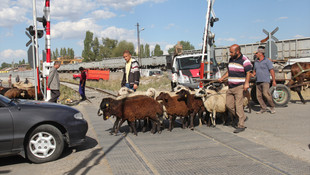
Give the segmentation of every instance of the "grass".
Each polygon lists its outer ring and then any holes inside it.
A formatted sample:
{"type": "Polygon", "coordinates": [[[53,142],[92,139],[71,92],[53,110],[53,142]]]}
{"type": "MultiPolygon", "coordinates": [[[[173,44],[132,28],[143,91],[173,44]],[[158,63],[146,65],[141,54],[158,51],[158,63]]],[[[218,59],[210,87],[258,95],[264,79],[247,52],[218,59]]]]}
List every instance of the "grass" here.
{"type": "Polygon", "coordinates": [[[80,94],[72,89],[66,86],[62,85],[60,87],[60,94],[59,101],[61,104],[65,104],[72,103],[74,101],[79,101],[80,99],[80,94]]]}

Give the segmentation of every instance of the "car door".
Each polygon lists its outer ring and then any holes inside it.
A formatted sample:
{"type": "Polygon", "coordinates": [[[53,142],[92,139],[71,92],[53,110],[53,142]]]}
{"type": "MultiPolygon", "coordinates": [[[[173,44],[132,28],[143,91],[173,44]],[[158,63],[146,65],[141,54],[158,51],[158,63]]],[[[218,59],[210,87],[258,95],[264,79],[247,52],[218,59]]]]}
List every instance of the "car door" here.
{"type": "Polygon", "coordinates": [[[13,122],[11,114],[7,106],[5,106],[0,103],[0,154],[2,154],[10,152],[12,148],[13,140],[13,122]]]}

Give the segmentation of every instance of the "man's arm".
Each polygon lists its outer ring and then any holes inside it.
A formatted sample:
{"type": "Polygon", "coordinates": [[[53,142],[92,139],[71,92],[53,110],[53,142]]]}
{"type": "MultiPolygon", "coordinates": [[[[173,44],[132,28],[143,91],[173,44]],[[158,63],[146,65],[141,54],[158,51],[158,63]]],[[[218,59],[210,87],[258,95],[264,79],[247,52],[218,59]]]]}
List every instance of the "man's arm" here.
{"type": "Polygon", "coordinates": [[[272,86],[276,86],[275,74],[274,69],[270,69],[270,73],[272,78],[272,86]]]}
{"type": "Polygon", "coordinates": [[[228,77],[228,70],[222,77],[217,80],[220,82],[221,82],[228,77]]]}
{"type": "Polygon", "coordinates": [[[246,91],[249,87],[249,81],[251,77],[251,73],[249,70],[246,74],[246,77],[244,87],[244,91],[246,91]]]}

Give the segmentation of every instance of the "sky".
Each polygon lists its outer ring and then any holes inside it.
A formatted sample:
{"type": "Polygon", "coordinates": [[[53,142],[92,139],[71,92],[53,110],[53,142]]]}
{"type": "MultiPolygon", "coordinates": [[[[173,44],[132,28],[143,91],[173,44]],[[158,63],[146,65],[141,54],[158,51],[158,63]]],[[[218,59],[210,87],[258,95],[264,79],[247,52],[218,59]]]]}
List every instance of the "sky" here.
{"type": "MultiPolygon", "coordinates": [[[[140,44],[149,44],[152,51],[157,43],[165,53],[179,41],[189,41],[197,49],[202,49],[203,35],[205,25],[207,8],[207,0],[79,0],[75,1],[71,0],[50,0],[51,22],[51,50],[53,51],[57,48],[73,48],[75,52],[75,56],[81,56],[83,48],[83,42],[85,38],[85,34],[88,30],[94,33],[94,36],[98,37],[100,42],[102,37],[119,40],[118,41],[124,40],[134,43],[137,47],[137,22],[140,26],[140,44]]],[[[273,35],[280,40],[310,37],[310,0],[215,0],[213,8],[215,14],[219,19],[211,29],[215,36],[215,46],[228,46],[234,44],[240,44],[255,43],[265,38],[267,36],[262,32],[263,28],[270,32],[279,26],[279,31],[273,35]]],[[[23,59],[27,60],[27,52],[28,48],[24,45],[30,40],[25,34],[25,30],[28,26],[33,24],[33,7],[32,0],[0,0],[0,65],[4,62],[8,63],[17,62],[23,59]]],[[[36,0],[36,5],[37,17],[43,17],[44,0],[36,0]]],[[[45,36],[38,40],[40,52],[40,59],[42,58],[41,54],[45,47],[45,36]]],[[[37,28],[43,28],[40,22],[37,28]]]]}

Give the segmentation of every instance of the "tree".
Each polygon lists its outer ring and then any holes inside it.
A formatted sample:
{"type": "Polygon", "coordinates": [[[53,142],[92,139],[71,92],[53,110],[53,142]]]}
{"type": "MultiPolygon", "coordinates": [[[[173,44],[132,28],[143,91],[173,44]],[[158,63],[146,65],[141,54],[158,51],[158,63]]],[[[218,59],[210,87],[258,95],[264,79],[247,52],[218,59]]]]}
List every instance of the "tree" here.
{"type": "Polygon", "coordinates": [[[86,34],[84,41],[84,50],[82,52],[82,56],[84,59],[83,61],[87,62],[93,60],[94,55],[91,49],[92,49],[92,45],[91,45],[93,41],[93,33],[89,31],[87,31],[86,34]]]}
{"type": "Polygon", "coordinates": [[[59,53],[58,48],[56,48],[55,53],[55,59],[56,59],[60,56],[59,53]]]}
{"type": "Polygon", "coordinates": [[[154,56],[162,56],[163,55],[163,51],[161,50],[160,45],[156,44],[154,50],[153,54],[154,52],[154,56]]]}
{"type": "Polygon", "coordinates": [[[110,58],[112,55],[112,51],[117,45],[118,41],[116,40],[111,39],[107,38],[102,38],[102,45],[100,45],[100,53],[99,55],[103,58],[110,58]]]}
{"type": "Polygon", "coordinates": [[[144,52],[146,57],[150,57],[150,48],[149,44],[145,44],[145,51],[144,52]]]}
{"type": "Polygon", "coordinates": [[[145,52],[144,47],[144,46],[142,43],[140,46],[140,51],[139,49],[140,53],[137,54],[140,55],[140,58],[145,58],[146,57],[145,54],[144,50],[145,52]]]}
{"type": "Polygon", "coordinates": [[[99,54],[100,54],[100,46],[99,41],[97,37],[95,37],[92,43],[92,48],[93,54],[94,56],[92,61],[97,61],[102,59],[99,54]]]}
{"type": "Polygon", "coordinates": [[[121,40],[113,50],[112,53],[113,58],[114,57],[118,57],[122,56],[124,51],[127,50],[131,52],[129,53],[134,53],[134,44],[132,42],[128,42],[124,40],[122,42],[121,40]]]}

